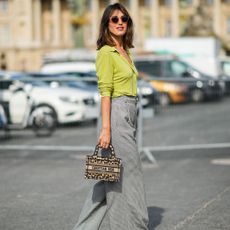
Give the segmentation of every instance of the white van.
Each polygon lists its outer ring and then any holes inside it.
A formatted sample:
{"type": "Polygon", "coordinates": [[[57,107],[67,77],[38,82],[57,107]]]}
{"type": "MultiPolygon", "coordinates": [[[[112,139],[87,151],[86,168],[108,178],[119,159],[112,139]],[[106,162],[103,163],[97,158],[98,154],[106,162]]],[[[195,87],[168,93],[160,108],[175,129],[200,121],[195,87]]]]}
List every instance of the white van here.
{"type": "Polygon", "coordinates": [[[220,71],[219,64],[217,58],[220,52],[220,40],[210,37],[181,37],[179,38],[152,38],[146,39],[144,46],[145,51],[152,52],[159,54],[169,54],[174,55],[186,62],[193,67],[201,72],[206,74],[214,78],[214,79],[218,79],[220,71]]]}

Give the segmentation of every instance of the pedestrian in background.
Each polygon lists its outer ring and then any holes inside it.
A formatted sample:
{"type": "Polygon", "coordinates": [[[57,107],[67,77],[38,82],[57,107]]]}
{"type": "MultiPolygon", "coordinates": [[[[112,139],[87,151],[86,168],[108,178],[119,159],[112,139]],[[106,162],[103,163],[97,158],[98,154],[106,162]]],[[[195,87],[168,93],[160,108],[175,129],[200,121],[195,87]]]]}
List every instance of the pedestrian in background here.
{"type": "Polygon", "coordinates": [[[107,7],[104,12],[101,20],[99,36],[97,43],[98,54],[96,60],[96,69],[99,89],[101,96],[101,103],[102,125],[99,140],[100,148],[107,149],[110,143],[113,145],[115,152],[122,160],[123,167],[120,182],[110,182],[100,181],[96,183],[89,194],[74,230],[98,230],[107,217],[108,225],[105,230],[147,230],[148,218],[140,157],[138,152],[136,140],[137,116],[137,71],[130,55],[129,48],[133,48],[133,22],[127,10],[118,2],[107,7]]]}

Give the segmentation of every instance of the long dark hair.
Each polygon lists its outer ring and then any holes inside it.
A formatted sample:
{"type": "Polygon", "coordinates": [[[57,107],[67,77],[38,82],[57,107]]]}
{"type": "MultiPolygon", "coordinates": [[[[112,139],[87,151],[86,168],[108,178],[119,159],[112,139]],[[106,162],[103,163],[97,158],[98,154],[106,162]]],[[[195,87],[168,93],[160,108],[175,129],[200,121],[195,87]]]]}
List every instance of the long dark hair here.
{"type": "Polygon", "coordinates": [[[115,10],[119,10],[120,11],[126,16],[128,16],[129,19],[127,23],[127,30],[124,36],[123,37],[123,45],[124,49],[133,48],[133,22],[128,12],[125,7],[121,4],[120,3],[116,3],[108,6],[105,10],[101,19],[99,35],[97,42],[97,49],[99,50],[102,46],[107,45],[114,46],[115,44],[111,36],[111,34],[108,28],[109,21],[112,14],[115,10]]]}

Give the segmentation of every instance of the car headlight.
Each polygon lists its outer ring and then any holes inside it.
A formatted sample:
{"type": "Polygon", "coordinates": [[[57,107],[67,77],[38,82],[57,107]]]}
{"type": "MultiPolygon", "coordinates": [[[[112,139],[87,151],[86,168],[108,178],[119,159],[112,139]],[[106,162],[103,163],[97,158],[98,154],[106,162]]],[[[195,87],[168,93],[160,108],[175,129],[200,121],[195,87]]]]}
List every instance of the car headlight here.
{"type": "Polygon", "coordinates": [[[215,86],[215,81],[213,80],[209,80],[208,82],[209,86],[215,86]]]}
{"type": "Polygon", "coordinates": [[[149,95],[153,93],[153,89],[150,87],[140,87],[139,91],[140,91],[142,95],[149,95]]]}
{"type": "Polygon", "coordinates": [[[97,104],[100,100],[100,96],[99,93],[95,93],[94,95],[94,99],[97,104]]]}
{"type": "Polygon", "coordinates": [[[61,96],[59,98],[61,101],[71,103],[78,104],[79,102],[75,97],[61,96]]]}
{"type": "Polygon", "coordinates": [[[198,81],[197,80],[196,85],[198,88],[202,88],[203,86],[203,82],[202,81],[198,81]]]}
{"type": "Polygon", "coordinates": [[[96,103],[94,99],[95,98],[87,98],[83,99],[83,101],[85,105],[94,106],[96,103]]]}
{"type": "Polygon", "coordinates": [[[221,81],[223,80],[219,81],[218,82],[219,86],[223,89],[225,89],[226,85],[225,81],[221,81]]]}

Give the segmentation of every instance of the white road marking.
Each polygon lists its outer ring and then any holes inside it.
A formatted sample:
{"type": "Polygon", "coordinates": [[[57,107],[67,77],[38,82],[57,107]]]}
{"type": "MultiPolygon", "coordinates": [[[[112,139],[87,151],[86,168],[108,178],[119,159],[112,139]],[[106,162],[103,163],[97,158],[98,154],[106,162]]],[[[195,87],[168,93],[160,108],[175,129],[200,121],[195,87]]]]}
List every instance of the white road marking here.
{"type": "MultiPolygon", "coordinates": [[[[50,145],[0,145],[0,150],[39,150],[44,151],[42,150],[55,151],[92,151],[96,148],[93,146],[62,146],[54,145],[56,146],[50,145]]],[[[230,143],[211,143],[207,144],[203,144],[185,145],[165,146],[147,146],[143,148],[147,149],[152,152],[159,151],[164,151],[183,150],[206,149],[210,149],[214,148],[217,149],[226,148],[230,148],[230,143]]]]}
{"type": "Polygon", "coordinates": [[[211,159],[211,164],[220,165],[229,165],[230,167],[230,159],[213,159],[212,161],[211,159]]]}
{"type": "Polygon", "coordinates": [[[95,147],[87,146],[61,146],[55,145],[57,146],[47,145],[0,145],[0,150],[37,150],[44,151],[42,150],[55,151],[91,151],[95,149],[95,147]]]}
{"type": "Polygon", "coordinates": [[[216,148],[214,149],[226,148],[230,148],[230,143],[209,143],[207,144],[202,144],[184,145],[166,146],[156,146],[150,147],[152,146],[146,147],[151,151],[165,151],[182,150],[186,150],[203,149],[209,149],[216,148]]]}

